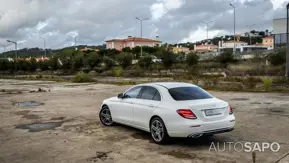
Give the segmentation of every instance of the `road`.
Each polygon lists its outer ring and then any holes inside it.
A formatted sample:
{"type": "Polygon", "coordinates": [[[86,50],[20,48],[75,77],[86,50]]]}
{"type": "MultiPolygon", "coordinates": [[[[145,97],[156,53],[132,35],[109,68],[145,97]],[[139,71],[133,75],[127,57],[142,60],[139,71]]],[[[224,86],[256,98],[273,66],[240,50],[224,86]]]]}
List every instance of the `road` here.
{"type": "MultiPolygon", "coordinates": [[[[59,163],[106,162],[114,162],[118,163],[137,162],[145,163],[160,162],[173,163],[177,162],[190,163],[215,163],[252,162],[252,153],[243,151],[239,152],[227,149],[223,152],[209,150],[212,144],[223,144],[229,142],[237,143],[254,142],[260,143],[265,142],[279,142],[281,149],[277,152],[265,151],[256,153],[257,162],[274,162],[280,158],[289,151],[289,95],[278,93],[248,93],[226,92],[211,92],[214,96],[227,101],[233,106],[237,120],[235,130],[229,133],[216,135],[212,137],[193,139],[175,139],[168,145],[161,146],[153,143],[148,133],[120,125],[112,127],[105,127],[100,124],[98,117],[99,107],[103,99],[114,96],[128,88],[130,86],[122,86],[90,83],[86,84],[62,83],[39,81],[0,80],[0,163],[33,163],[37,162],[48,163],[55,162],[59,163]]],[[[285,158],[281,162],[286,162],[289,158],[285,158]]]]}

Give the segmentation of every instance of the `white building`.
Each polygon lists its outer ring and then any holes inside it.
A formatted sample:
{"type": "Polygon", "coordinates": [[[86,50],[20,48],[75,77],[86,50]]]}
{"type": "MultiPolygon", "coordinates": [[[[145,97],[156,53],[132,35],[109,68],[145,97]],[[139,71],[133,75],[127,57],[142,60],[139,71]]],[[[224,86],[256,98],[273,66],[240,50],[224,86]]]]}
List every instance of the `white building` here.
{"type": "Polygon", "coordinates": [[[287,27],[286,29],[287,25],[287,20],[286,18],[283,18],[279,19],[274,19],[273,22],[273,28],[274,44],[274,48],[283,47],[281,46],[286,46],[287,38],[286,40],[287,27]]]}
{"type": "Polygon", "coordinates": [[[221,41],[219,43],[219,50],[220,52],[228,50],[233,51],[234,47],[234,44],[236,48],[236,52],[248,52],[261,51],[268,50],[270,49],[266,46],[255,44],[257,45],[248,45],[248,43],[247,42],[239,41],[239,39],[237,39],[234,43],[234,40],[226,41],[227,42],[221,41]]]}

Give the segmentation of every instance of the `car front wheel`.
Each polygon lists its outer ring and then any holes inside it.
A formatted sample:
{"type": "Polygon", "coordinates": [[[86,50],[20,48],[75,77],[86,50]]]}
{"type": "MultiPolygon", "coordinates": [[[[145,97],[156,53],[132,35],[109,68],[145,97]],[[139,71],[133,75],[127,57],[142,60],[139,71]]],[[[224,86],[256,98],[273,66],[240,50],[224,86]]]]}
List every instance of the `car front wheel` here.
{"type": "Polygon", "coordinates": [[[113,120],[112,119],[111,113],[108,107],[109,106],[104,105],[99,113],[99,117],[102,124],[106,126],[110,126],[114,124],[113,120]]]}
{"type": "Polygon", "coordinates": [[[169,138],[165,125],[161,118],[157,117],[156,117],[152,119],[150,125],[150,129],[151,135],[152,137],[154,142],[158,144],[163,144],[167,143],[167,142],[169,138]]]}

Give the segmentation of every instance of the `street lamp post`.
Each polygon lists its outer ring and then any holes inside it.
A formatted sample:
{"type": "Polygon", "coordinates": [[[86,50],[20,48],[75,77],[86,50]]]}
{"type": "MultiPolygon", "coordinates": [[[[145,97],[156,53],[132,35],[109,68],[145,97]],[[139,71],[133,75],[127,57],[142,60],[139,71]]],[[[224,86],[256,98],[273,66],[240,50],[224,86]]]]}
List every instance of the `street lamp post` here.
{"type": "Polygon", "coordinates": [[[17,63],[17,56],[18,58],[17,53],[17,42],[9,40],[7,40],[7,42],[15,44],[15,54],[14,67],[15,65],[14,72],[14,76],[16,77],[17,63]]]}
{"type": "Polygon", "coordinates": [[[287,29],[286,27],[287,31],[287,48],[286,63],[286,72],[287,80],[289,80],[289,2],[287,5],[287,29]]]}
{"type": "Polygon", "coordinates": [[[46,58],[46,41],[44,37],[40,37],[42,40],[43,38],[43,44],[45,56],[46,58]]]}
{"type": "Polygon", "coordinates": [[[230,3],[230,6],[232,6],[234,10],[234,49],[233,51],[235,54],[236,50],[236,32],[235,34],[236,30],[236,10],[235,6],[230,3]]]}
{"type": "Polygon", "coordinates": [[[202,21],[204,22],[201,23],[206,24],[207,36],[207,40],[209,39],[208,32],[208,28],[209,30],[208,26],[209,24],[213,22],[214,21],[206,22],[202,21]]]}
{"type": "MultiPolygon", "coordinates": [[[[141,26],[140,33],[142,39],[142,22],[146,20],[148,20],[148,18],[143,18],[143,19],[136,17],[136,19],[140,21],[141,26]]],[[[143,52],[142,47],[142,43],[141,46],[141,57],[142,55],[142,50],[143,52]]]]}
{"type": "Polygon", "coordinates": [[[251,30],[254,25],[255,27],[255,24],[251,24],[253,25],[247,25],[245,26],[249,27],[249,33],[250,45],[252,45],[251,34],[251,30]]]}

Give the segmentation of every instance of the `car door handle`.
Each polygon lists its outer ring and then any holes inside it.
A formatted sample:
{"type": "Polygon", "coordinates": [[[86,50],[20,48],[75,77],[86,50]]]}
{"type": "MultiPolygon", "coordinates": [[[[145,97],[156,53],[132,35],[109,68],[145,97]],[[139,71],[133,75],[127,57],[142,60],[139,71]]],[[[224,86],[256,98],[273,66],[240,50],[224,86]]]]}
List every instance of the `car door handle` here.
{"type": "Polygon", "coordinates": [[[130,104],[134,104],[134,102],[127,102],[130,104]]]}
{"type": "Polygon", "coordinates": [[[156,106],[152,104],[151,104],[148,106],[154,108],[156,106]]]}

